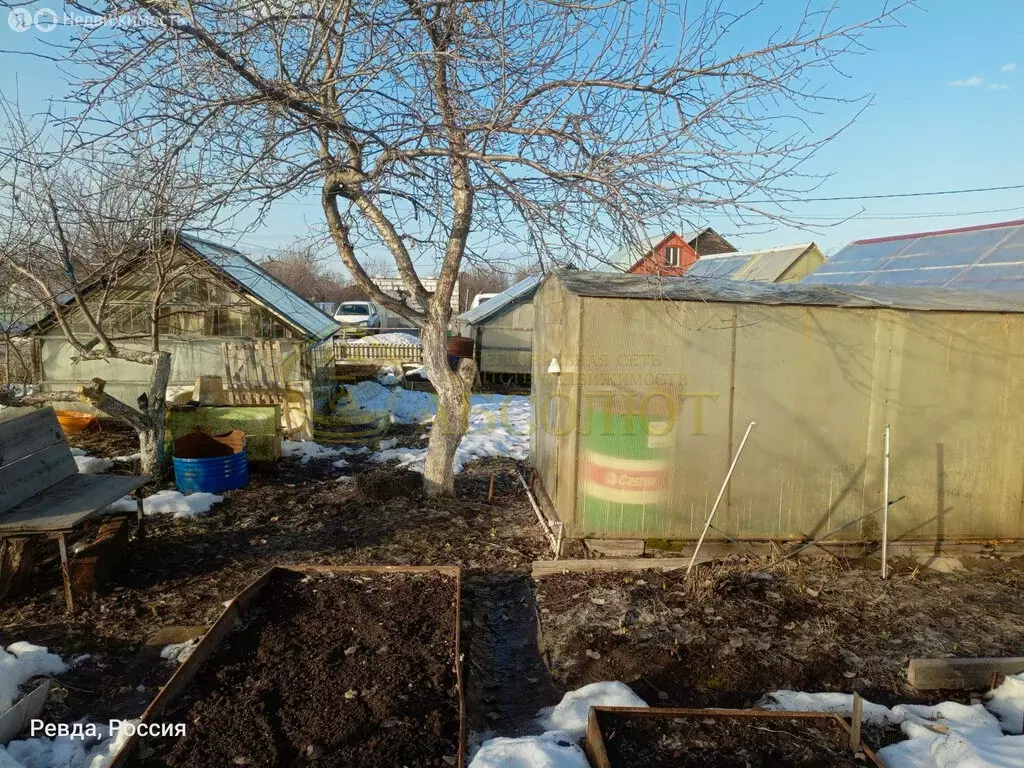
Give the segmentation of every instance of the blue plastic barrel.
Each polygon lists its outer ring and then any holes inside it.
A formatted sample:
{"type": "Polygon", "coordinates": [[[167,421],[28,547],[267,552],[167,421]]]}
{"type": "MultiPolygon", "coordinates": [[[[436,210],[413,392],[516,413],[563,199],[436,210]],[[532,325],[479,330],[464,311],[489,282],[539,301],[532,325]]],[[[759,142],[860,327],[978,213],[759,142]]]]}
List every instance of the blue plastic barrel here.
{"type": "Polygon", "coordinates": [[[208,458],[185,458],[173,457],[173,464],[175,479],[178,490],[185,494],[200,492],[218,493],[247,486],[249,480],[246,450],[231,454],[208,458]]]}

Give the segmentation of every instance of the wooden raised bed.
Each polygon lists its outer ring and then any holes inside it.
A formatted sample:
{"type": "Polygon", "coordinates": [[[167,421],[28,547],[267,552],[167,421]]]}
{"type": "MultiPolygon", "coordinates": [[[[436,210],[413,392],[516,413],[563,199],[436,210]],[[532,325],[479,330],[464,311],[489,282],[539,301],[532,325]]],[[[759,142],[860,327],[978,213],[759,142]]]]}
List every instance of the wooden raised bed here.
{"type": "MultiPolygon", "coordinates": [[[[752,760],[758,756],[758,739],[769,733],[773,739],[788,728],[792,731],[814,734],[829,731],[837,751],[845,751],[850,759],[837,763],[828,761],[828,757],[815,755],[812,762],[799,764],[827,768],[839,765],[883,766],[872,750],[862,743],[859,750],[862,759],[857,759],[850,745],[850,727],[843,718],[831,713],[752,710],[605,707],[592,707],[589,714],[586,747],[587,756],[594,768],[631,768],[648,762],[616,760],[619,746],[614,744],[616,739],[630,738],[621,727],[630,721],[645,721],[643,727],[660,727],[688,732],[680,742],[684,753],[689,744],[694,744],[693,753],[673,755],[669,759],[671,765],[685,767],[696,765],[705,766],[733,765],[726,761],[736,755],[738,743],[748,756],[738,760],[738,765],[788,765],[793,763],[770,758],[762,763],[752,760]],[[734,725],[729,739],[736,743],[716,745],[716,734],[728,721],[734,725]],[[793,721],[799,721],[795,727],[789,724],[793,721]]],[[[633,741],[641,741],[649,733],[642,733],[633,741]]],[[[649,756],[652,765],[665,765],[649,756]]]]}
{"type": "MultiPolygon", "coordinates": [[[[457,767],[465,764],[465,725],[460,642],[461,586],[460,568],[452,566],[350,566],[283,565],[271,568],[232,599],[215,622],[203,636],[189,658],[181,664],[141,716],[141,723],[167,722],[160,717],[172,709],[176,699],[192,684],[203,665],[227,637],[244,625],[249,611],[258,601],[261,591],[275,578],[288,573],[381,577],[390,574],[439,574],[453,579],[455,594],[455,612],[453,628],[454,654],[453,659],[458,715],[457,767]]],[[[141,738],[134,734],[118,752],[111,764],[111,768],[123,768],[136,764],[133,760],[139,749],[141,738]]],[[[345,686],[345,681],[335,680],[338,686],[345,686]]],[[[216,669],[206,671],[212,676],[216,669]]],[[[253,768],[262,763],[252,762],[253,768]]],[[[245,628],[238,635],[244,637],[245,628]]],[[[281,663],[289,664],[287,658],[281,663]]],[[[341,719],[340,712],[335,717],[341,719]]]]}

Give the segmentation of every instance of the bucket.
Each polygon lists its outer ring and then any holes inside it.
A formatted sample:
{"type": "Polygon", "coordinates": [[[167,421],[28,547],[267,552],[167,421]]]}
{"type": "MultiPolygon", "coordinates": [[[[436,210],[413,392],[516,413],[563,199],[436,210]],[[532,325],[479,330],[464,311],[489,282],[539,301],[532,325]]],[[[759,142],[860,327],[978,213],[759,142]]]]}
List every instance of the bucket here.
{"type": "Polygon", "coordinates": [[[592,408],[583,413],[584,444],[582,474],[584,530],[591,535],[613,533],[627,535],[656,533],[667,529],[666,513],[670,496],[675,441],[671,431],[675,426],[661,416],[636,411],[627,407],[592,408]]]}
{"type": "Polygon", "coordinates": [[[245,433],[237,430],[220,435],[209,435],[197,431],[174,440],[174,450],[173,465],[176,485],[179,491],[186,494],[200,492],[219,493],[223,491],[245,487],[248,483],[248,461],[245,446],[245,433]]]}
{"type": "Polygon", "coordinates": [[[59,410],[55,412],[61,428],[65,435],[71,435],[82,431],[90,427],[95,424],[96,420],[95,416],[87,413],[72,411],[59,410]]]}
{"type": "Polygon", "coordinates": [[[184,494],[201,492],[218,493],[247,486],[249,478],[247,456],[244,450],[230,455],[207,458],[187,458],[173,457],[173,464],[176,487],[184,494]]]}
{"type": "Polygon", "coordinates": [[[472,358],[474,351],[474,341],[472,338],[463,336],[452,336],[447,339],[446,346],[447,353],[449,357],[466,358],[472,358]]]}

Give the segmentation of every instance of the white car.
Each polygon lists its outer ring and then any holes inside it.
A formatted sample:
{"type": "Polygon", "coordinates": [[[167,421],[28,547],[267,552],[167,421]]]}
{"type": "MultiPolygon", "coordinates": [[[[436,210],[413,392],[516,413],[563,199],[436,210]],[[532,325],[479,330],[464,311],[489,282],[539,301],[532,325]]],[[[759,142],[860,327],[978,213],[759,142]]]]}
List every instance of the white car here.
{"type": "Polygon", "coordinates": [[[379,309],[372,301],[347,301],[341,303],[334,314],[334,320],[340,323],[348,333],[380,328],[381,321],[379,309]]]}
{"type": "Polygon", "coordinates": [[[498,293],[479,293],[473,298],[470,309],[471,310],[476,308],[481,304],[490,299],[498,295],[498,293]]]}

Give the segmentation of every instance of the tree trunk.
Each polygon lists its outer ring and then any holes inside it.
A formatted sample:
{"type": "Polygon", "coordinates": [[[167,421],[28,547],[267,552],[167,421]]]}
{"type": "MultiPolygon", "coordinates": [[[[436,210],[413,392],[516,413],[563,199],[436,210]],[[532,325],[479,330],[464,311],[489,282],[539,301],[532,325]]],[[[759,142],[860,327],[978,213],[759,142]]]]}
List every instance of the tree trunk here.
{"type": "Polygon", "coordinates": [[[470,402],[469,395],[472,382],[472,376],[466,381],[450,369],[447,359],[445,324],[432,320],[423,327],[422,338],[424,362],[427,373],[438,394],[437,414],[431,429],[425,466],[424,483],[426,493],[431,496],[449,496],[454,494],[454,476],[453,463],[457,448],[468,426],[470,402]]]}
{"type": "Polygon", "coordinates": [[[164,449],[166,410],[166,392],[169,380],[171,364],[171,355],[166,352],[159,352],[153,364],[148,395],[147,407],[142,409],[149,423],[143,428],[138,428],[141,458],[141,473],[157,478],[162,474],[165,456],[164,449]]]}

